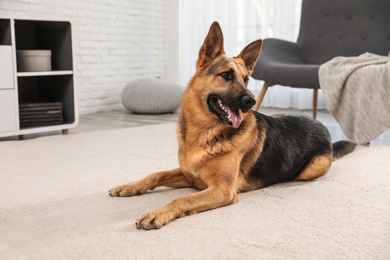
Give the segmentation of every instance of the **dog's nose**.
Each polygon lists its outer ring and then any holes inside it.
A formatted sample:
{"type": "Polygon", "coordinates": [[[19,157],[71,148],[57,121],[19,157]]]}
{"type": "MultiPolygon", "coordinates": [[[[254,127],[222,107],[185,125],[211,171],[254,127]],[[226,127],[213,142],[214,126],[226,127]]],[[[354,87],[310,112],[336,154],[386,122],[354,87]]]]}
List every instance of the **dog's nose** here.
{"type": "Polygon", "coordinates": [[[253,96],[249,95],[244,95],[242,98],[242,102],[244,105],[248,110],[253,107],[256,103],[256,101],[253,96]]]}

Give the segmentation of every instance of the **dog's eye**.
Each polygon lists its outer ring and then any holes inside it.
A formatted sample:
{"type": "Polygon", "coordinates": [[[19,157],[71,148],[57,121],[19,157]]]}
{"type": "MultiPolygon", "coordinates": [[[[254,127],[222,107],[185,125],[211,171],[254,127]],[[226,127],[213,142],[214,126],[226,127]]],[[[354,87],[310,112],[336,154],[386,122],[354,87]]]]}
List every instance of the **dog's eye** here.
{"type": "Polygon", "coordinates": [[[230,81],[234,79],[234,76],[233,71],[225,71],[227,72],[223,72],[219,75],[227,81],[230,81]]]}
{"type": "Polygon", "coordinates": [[[249,81],[249,77],[247,75],[244,79],[244,82],[247,87],[249,81]]]}

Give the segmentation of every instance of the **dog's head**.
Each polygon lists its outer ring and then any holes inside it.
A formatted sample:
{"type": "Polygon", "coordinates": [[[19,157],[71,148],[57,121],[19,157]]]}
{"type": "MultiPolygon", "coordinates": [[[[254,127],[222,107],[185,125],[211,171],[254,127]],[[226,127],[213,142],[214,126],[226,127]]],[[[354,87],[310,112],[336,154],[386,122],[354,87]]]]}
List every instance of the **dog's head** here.
{"type": "Polygon", "coordinates": [[[207,103],[208,112],[215,114],[224,124],[238,128],[249,110],[255,105],[256,101],[252,93],[248,90],[247,86],[249,79],[260,53],[262,42],[261,40],[254,41],[245,47],[237,57],[228,57],[224,51],[224,43],[222,31],[218,22],[214,22],[211,26],[203,44],[199,52],[199,57],[196,65],[197,71],[193,81],[192,87],[196,89],[200,99],[207,103]]]}

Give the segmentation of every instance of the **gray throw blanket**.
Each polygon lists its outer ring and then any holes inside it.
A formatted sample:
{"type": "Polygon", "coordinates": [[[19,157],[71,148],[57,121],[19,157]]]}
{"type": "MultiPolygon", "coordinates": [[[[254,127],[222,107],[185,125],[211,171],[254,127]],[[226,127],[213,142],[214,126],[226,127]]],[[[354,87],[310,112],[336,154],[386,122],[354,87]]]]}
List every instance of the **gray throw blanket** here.
{"type": "Polygon", "coordinates": [[[320,86],[322,90],[327,108],[339,123],[347,138],[359,144],[364,144],[371,141],[390,128],[390,56],[381,56],[369,53],[365,53],[357,57],[337,57],[323,64],[319,70],[319,76],[320,86]]]}

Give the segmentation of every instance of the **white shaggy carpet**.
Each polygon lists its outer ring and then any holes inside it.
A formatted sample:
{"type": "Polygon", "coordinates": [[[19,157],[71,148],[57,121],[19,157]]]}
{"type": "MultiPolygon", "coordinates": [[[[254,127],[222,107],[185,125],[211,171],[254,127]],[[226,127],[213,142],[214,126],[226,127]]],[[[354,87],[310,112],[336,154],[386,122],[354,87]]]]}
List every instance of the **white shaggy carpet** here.
{"type": "Polygon", "coordinates": [[[0,259],[217,259],[390,259],[390,147],[359,147],[357,151],[335,162],[327,175],[315,181],[304,183],[284,183],[253,192],[240,194],[240,202],[234,205],[198,214],[173,221],[159,230],[146,231],[135,229],[135,220],[144,213],[161,207],[177,197],[192,193],[193,189],[168,190],[162,189],[140,196],[128,198],[110,198],[107,192],[111,187],[138,179],[153,171],[177,167],[175,124],[164,124],[102,132],[44,137],[22,141],[0,141],[0,259]]]}

